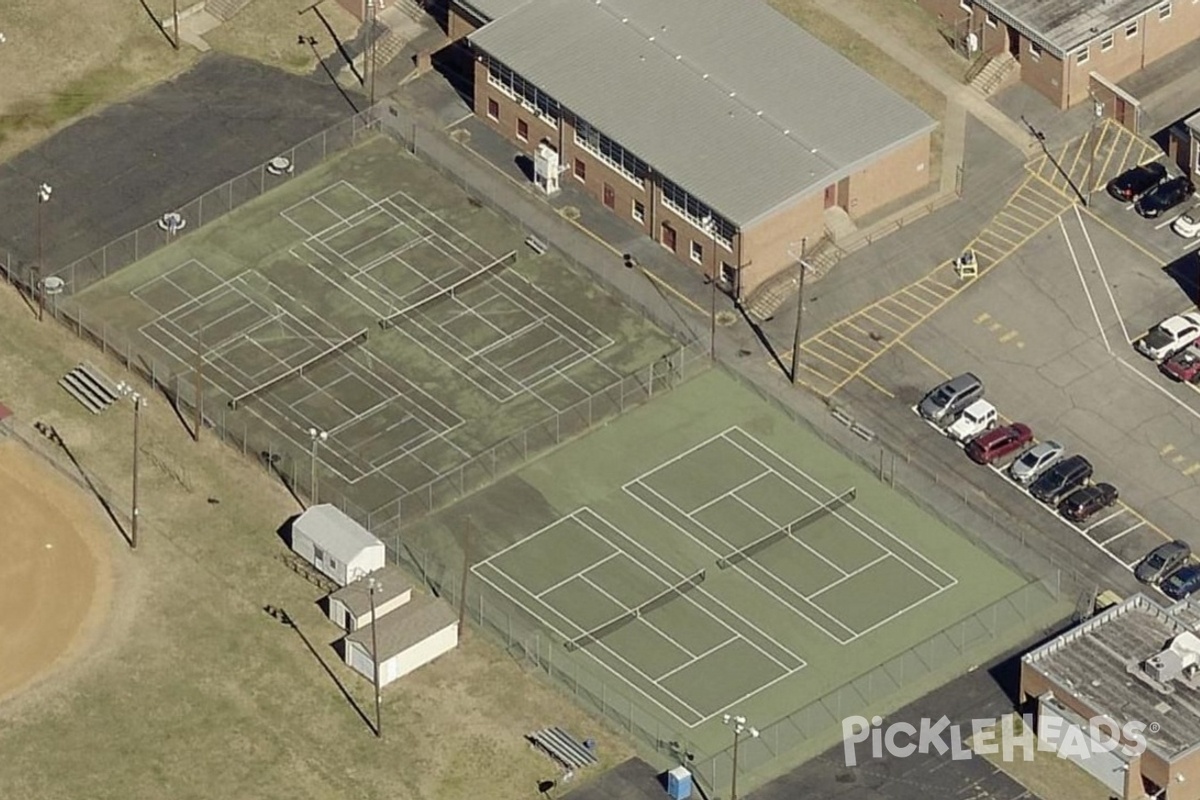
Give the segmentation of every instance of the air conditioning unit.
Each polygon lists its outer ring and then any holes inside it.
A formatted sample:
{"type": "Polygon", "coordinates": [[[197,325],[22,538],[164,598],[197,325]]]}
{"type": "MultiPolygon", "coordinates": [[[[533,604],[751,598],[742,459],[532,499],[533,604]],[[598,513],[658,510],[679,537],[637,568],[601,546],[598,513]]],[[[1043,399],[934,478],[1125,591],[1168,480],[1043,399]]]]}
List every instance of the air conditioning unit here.
{"type": "Polygon", "coordinates": [[[540,142],[534,156],[534,179],[536,184],[546,195],[551,196],[559,191],[559,177],[561,173],[559,155],[556,149],[546,142],[540,142]]]}

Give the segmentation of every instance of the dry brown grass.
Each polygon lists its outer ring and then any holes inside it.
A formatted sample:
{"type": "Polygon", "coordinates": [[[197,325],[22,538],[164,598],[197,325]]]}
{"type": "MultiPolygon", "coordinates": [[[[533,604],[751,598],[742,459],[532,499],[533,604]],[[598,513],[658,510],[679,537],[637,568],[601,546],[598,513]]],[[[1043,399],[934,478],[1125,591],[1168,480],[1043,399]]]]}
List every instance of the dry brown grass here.
{"type": "MultiPolygon", "coordinates": [[[[311,47],[297,44],[297,34],[303,33],[318,39],[316,48],[323,58],[333,52],[335,45],[327,29],[313,11],[298,17],[297,11],[311,4],[302,0],[255,0],[231,20],[204,37],[214,49],[256,60],[291,72],[308,74],[319,67],[311,47]]],[[[343,42],[353,39],[359,27],[358,20],[336,3],[330,2],[321,5],[321,13],[343,42]]]]}
{"type": "MultiPolygon", "coordinates": [[[[186,69],[197,56],[192,49],[173,50],[137,0],[75,0],[69,3],[48,3],[41,0],[4,0],[0,27],[8,41],[0,47],[0,159],[26,148],[70,120],[186,69]]],[[[148,0],[155,5],[164,5],[166,0],[148,0]]]]}
{"type": "MultiPolygon", "coordinates": [[[[194,444],[164,399],[155,394],[142,414],[142,542],[136,554],[117,547],[117,597],[108,627],[91,653],[34,689],[0,706],[0,796],[37,800],[201,798],[443,798],[484,796],[507,800],[533,796],[537,780],[554,775],[553,765],[524,745],[523,733],[553,723],[597,740],[606,766],[631,753],[623,739],[576,708],[568,698],[472,632],[462,647],[384,690],[385,741],[379,743],[299,636],[261,611],[268,604],[286,609],[360,708],[371,715],[370,685],[338,661],[330,645],[339,635],[315,604],[320,592],[276,559],[285,550],[274,529],[298,508],[286,491],[263,470],[209,436],[194,444]]],[[[58,377],[81,359],[100,365],[113,379],[128,379],[119,367],[48,320],[39,325],[9,287],[0,287],[0,382],[5,400],[28,423],[39,419],[54,426],[83,466],[105,483],[116,506],[129,508],[132,410],[126,401],[94,417],[55,385],[58,377]]]]}

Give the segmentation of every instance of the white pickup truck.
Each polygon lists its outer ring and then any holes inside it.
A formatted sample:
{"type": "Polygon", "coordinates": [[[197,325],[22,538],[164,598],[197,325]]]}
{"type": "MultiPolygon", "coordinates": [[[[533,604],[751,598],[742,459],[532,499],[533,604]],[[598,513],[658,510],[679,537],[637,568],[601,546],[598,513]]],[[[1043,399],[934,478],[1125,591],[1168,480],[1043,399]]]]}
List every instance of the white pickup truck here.
{"type": "Polygon", "coordinates": [[[954,440],[960,442],[966,442],[978,435],[994,427],[997,422],[997,412],[994,406],[985,400],[978,400],[967,407],[947,430],[947,434],[954,440]]]}

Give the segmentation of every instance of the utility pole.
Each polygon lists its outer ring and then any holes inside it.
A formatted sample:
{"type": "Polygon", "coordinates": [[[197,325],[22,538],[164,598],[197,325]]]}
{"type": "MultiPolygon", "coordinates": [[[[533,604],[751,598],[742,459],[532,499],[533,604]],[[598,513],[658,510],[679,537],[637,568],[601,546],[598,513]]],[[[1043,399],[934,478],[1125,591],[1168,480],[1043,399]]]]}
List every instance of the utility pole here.
{"type": "Polygon", "coordinates": [[[309,428],[308,433],[312,441],[311,454],[310,493],[310,505],[317,503],[317,478],[316,474],[317,462],[317,453],[318,447],[321,442],[327,441],[329,434],[324,431],[320,431],[315,428],[309,428]]]}
{"type": "Polygon", "coordinates": [[[710,285],[710,359],[716,362],[716,315],[717,293],[717,265],[716,240],[716,225],[715,218],[710,214],[701,221],[706,232],[710,235],[711,257],[711,267],[709,275],[710,285]]]}
{"type": "Polygon", "coordinates": [[[375,697],[375,733],[378,738],[382,738],[381,713],[380,660],[377,639],[377,620],[375,594],[378,589],[382,588],[378,581],[372,577],[368,577],[368,587],[370,602],[372,637],[373,678],[375,697]]]}
{"type": "Polygon", "coordinates": [[[369,40],[368,68],[370,73],[369,78],[369,107],[371,111],[370,121],[373,121],[373,115],[375,103],[376,48],[377,39],[376,22],[377,15],[376,0],[367,0],[367,7],[370,23],[368,34],[369,40]]]}
{"type": "Polygon", "coordinates": [[[173,0],[174,37],[174,49],[179,50],[180,48],[180,25],[178,4],[178,0],[173,0]]]}
{"type": "Polygon", "coordinates": [[[463,560],[458,613],[458,641],[461,642],[464,635],[467,604],[467,587],[470,575],[471,553],[473,543],[474,525],[473,519],[468,515],[464,528],[463,560]]]}
{"type": "Polygon", "coordinates": [[[203,404],[204,382],[203,371],[204,357],[203,336],[197,335],[197,348],[195,370],[194,432],[194,442],[198,443],[200,439],[203,421],[203,404]]]}
{"type": "Polygon", "coordinates": [[[131,534],[131,549],[136,550],[138,542],[138,532],[140,512],[138,492],[139,474],[139,442],[140,414],[143,398],[139,393],[133,392],[132,397],[134,407],[133,446],[132,485],[132,511],[131,534]]]}
{"type": "Polygon", "coordinates": [[[804,295],[804,284],[806,269],[805,259],[806,255],[807,237],[802,237],[801,242],[801,248],[798,263],[799,274],[798,279],[797,308],[792,351],[791,380],[793,386],[797,385],[799,380],[801,338],[804,295]]]}

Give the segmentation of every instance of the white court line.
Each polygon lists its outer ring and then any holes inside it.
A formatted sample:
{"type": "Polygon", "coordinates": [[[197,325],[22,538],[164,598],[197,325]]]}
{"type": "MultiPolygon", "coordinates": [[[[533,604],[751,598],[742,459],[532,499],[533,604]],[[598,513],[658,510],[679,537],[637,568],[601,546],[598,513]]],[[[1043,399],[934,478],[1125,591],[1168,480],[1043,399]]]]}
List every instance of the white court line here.
{"type": "MultiPolygon", "coordinates": [[[[690,728],[696,726],[679,716],[676,710],[669,707],[623,675],[587,648],[582,648],[577,652],[582,652],[611,673],[671,716],[690,728]]],[[[568,641],[574,637],[566,635],[525,603],[518,600],[495,582],[477,570],[476,575],[496,591],[533,618],[563,641],[568,641]]],[[[705,719],[702,714],[680,699],[671,692],[660,686],[634,666],[605,646],[602,641],[597,641],[600,647],[614,656],[616,660],[626,665],[633,672],[677,702],[680,708],[690,711],[696,718],[705,719]]],[[[488,566],[516,585],[521,585],[492,564],[488,566]]],[[[579,635],[587,632],[579,629],[579,635]]],[[[479,565],[473,568],[474,572],[479,565]]]]}
{"type": "MultiPolygon", "coordinates": [[[[846,571],[838,565],[801,540],[789,531],[787,538],[797,544],[844,577],[847,575],[846,571]]],[[[777,523],[752,504],[739,497],[735,497],[743,506],[766,521],[775,529],[782,529],[787,523],[777,523]]],[[[796,590],[769,570],[759,562],[755,562],[766,572],[774,577],[782,584],[786,586],[798,596],[808,600],[808,598],[796,590]]],[[[820,506],[816,506],[812,510],[814,511],[820,506]]]]}
{"type": "MultiPolygon", "coordinates": [[[[634,618],[643,623],[662,638],[694,660],[696,655],[643,616],[634,618]]],[[[610,593],[584,575],[579,578],[582,582],[587,584],[614,603],[626,614],[633,609],[621,602],[610,593]]],[[[658,684],[658,678],[653,678],[654,682],[658,684]]]]}
{"type": "Polygon", "coordinates": [[[584,577],[587,573],[614,558],[623,554],[621,550],[615,549],[613,551],[601,559],[559,581],[537,593],[530,593],[536,598],[540,600],[544,595],[549,593],[574,580],[584,577]]]}
{"type": "MultiPolygon", "coordinates": [[[[899,560],[934,586],[939,586],[920,570],[915,568],[895,550],[878,542],[870,535],[843,517],[843,512],[853,515],[872,527],[891,540],[899,547],[924,563],[950,581],[946,589],[958,583],[957,578],[920,552],[916,550],[878,522],[858,509],[855,505],[852,503],[832,513],[857,532],[882,549],[890,552],[899,560]]],[[[790,461],[738,426],[733,426],[721,435],[734,431],[743,436],[763,451],[786,465],[797,474],[826,493],[829,500],[838,497],[834,492],[790,461]]],[[[818,503],[822,502],[777,471],[781,479],[818,503]]],[[[736,446],[741,446],[729,440],[736,446]]]]}
{"type": "Polygon", "coordinates": [[[1079,225],[1084,237],[1113,309],[1127,343],[1133,343],[1115,300],[1113,292],[1084,221],[1078,205],[1073,205],[1074,211],[1079,225]]]}
{"type": "MultiPolygon", "coordinates": [[[[807,662],[767,633],[746,617],[706,590],[702,584],[695,589],[697,594],[707,598],[747,628],[752,630],[795,661],[798,666],[790,667],[782,663],[709,610],[698,603],[688,594],[682,595],[685,599],[728,631],[746,640],[748,644],[789,674],[805,667],[807,662]]],[[[688,577],[655,553],[589,507],[585,506],[573,513],[574,520],[611,546],[619,547],[579,516],[580,512],[585,511],[605,527],[657,562],[667,573],[674,576],[674,580],[667,585],[683,580],[688,577]]],[[[630,557],[631,561],[661,580],[658,574],[637,559],[630,557]]]]}
{"type": "Polygon", "coordinates": [[[1107,352],[1111,355],[1113,351],[1107,337],[1099,316],[1094,302],[1072,245],[1061,216],[1059,216],[1058,221],[1059,225],[1084,292],[1087,299],[1107,352]]]}
{"type": "Polygon", "coordinates": [[[1136,530],[1144,525],[1146,521],[1139,521],[1135,524],[1098,544],[1102,547],[1106,547],[1113,542],[1136,530]]]}
{"type": "Polygon", "coordinates": [[[843,572],[843,577],[837,579],[831,583],[823,587],[812,594],[805,596],[811,603],[813,599],[881,562],[893,557],[889,551],[882,555],[848,573],[843,572]]]}
{"type": "MultiPolygon", "coordinates": [[[[740,564],[733,564],[729,566],[765,594],[827,636],[840,644],[844,644],[854,640],[840,638],[810,617],[795,605],[787,601],[756,578],[747,573],[740,564]]],[[[725,557],[643,498],[626,487],[625,491],[642,505],[718,559],[725,557]]],[[[646,484],[638,484],[641,488],[652,494],[666,506],[671,508],[682,517],[689,520],[722,544],[728,553],[735,550],[732,544],[706,526],[693,520],[668,499],[646,484]]],[[[802,596],[771,572],[755,562],[749,562],[780,585],[784,586],[795,593],[802,600],[802,596]]],[[[818,611],[851,634],[855,634],[853,630],[836,619],[823,610],[813,606],[813,611],[818,611]]]]}
{"type": "Polygon", "coordinates": [[[741,640],[741,636],[734,636],[698,654],[692,656],[690,660],[671,669],[657,677],[655,683],[661,685],[660,682],[665,680],[682,670],[690,667],[717,651],[734,642],[741,640]]]}

